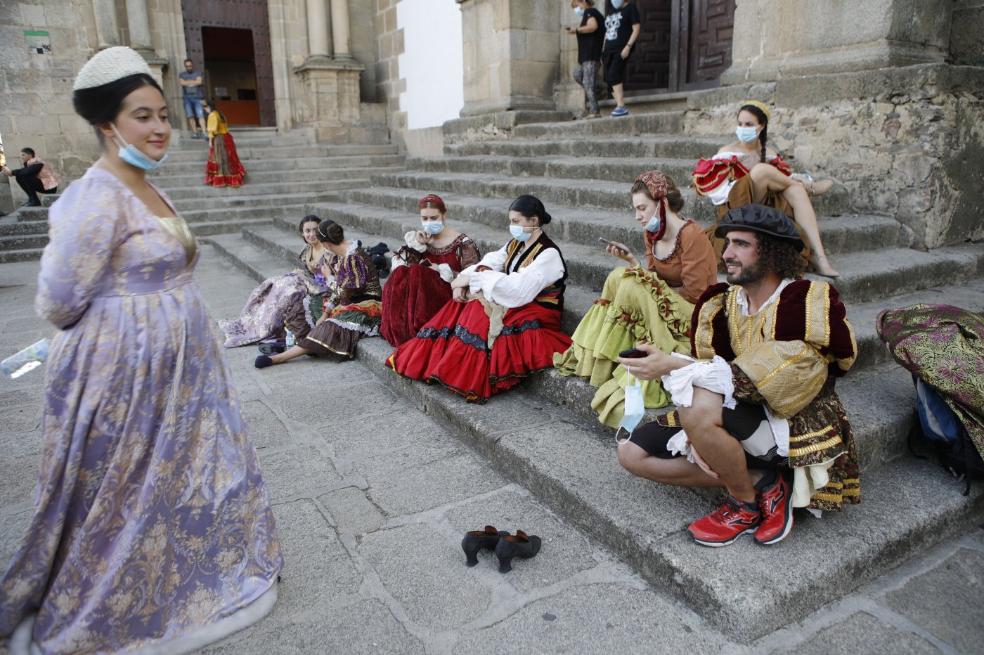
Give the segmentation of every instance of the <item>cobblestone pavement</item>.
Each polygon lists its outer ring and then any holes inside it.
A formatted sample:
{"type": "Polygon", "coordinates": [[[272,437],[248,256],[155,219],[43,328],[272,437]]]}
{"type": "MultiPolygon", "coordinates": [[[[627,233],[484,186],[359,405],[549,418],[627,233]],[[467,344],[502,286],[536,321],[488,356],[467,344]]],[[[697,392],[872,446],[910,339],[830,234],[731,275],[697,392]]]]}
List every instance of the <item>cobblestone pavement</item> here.
{"type": "MultiPolygon", "coordinates": [[[[266,620],[206,650],[210,654],[351,653],[486,653],[649,652],[740,653],[781,652],[984,653],[980,603],[984,587],[984,530],[970,525],[967,534],[944,544],[798,623],[747,646],[731,642],[696,614],[645,581],[614,556],[552,513],[521,487],[497,473],[449,431],[387,389],[358,362],[336,363],[307,359],[260,372],[252,367],[253,348],[227,351],[278,520],[287,561],[278,605],[266,620]],[[491,554],[481,554],[479,566],[467,569],[458,544],[463,532],[490,523],[507,530],[523,529],[543,537],[543,551],[533,560],[515,562],[511,574],[498,574],[491,554]]],[[[6,563],[27,523],[40,444],[41,374],[31,373],[18,380],[0,379],[0,560],[6,563]]],[[[32,305],[37,262],[0,265],[0,353],[9,354],[43,336],[49,329],[34,314],[32,305]]],[[[236,316],[253,283],[205,247],[197,276],[214,317],[236,316]]]]}

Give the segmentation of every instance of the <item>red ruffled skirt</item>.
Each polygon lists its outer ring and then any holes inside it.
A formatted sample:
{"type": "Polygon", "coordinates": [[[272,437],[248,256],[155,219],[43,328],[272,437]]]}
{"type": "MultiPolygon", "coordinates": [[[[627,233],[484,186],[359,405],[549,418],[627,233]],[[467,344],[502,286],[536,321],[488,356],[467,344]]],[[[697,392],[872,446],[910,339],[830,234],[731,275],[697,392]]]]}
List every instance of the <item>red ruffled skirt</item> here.
{"type": "Polygon", "coordinates": [[[518,384],[521,379],[538,370],[553,367],[553,353],[564,352],[571,344],[571,339],[560,330],[561,312],[533,303],[508,310],[503,318],[503,327],[490,352],[487,344],[489,320],[481,301],[473,300],[466,303],[449,302],[410,340],[401,345],[387,360],[387,365],[404,377],[442,384],[472,402],[481,402],[518,384]]]}
{"type": "Polygon", "coordinates": [[[390,275],[384,287],[382,296],[383,314],[380,333],[387,342],[396,347],[416,336],[419,330],[451,300],[452,292],[450,285],[443,281],[435,269],[419,264],[396,267],[390,275]]]}
{"type": "Polygon", "coordinates": [[[240,187],[246,174],[246,170],[239,159],[233,138],[231,134],[216,135],[210,148],[206,168],[206,173],[205,184],[216,187],[240,187]]]}

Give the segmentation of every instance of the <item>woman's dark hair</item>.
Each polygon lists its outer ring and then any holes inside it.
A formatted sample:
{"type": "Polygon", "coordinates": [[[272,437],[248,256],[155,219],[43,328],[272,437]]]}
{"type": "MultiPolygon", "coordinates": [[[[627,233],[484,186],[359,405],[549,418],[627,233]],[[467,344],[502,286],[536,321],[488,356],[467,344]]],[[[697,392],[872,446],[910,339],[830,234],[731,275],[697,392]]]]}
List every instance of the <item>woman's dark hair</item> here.
{"type": "Polygon", "coordinates": [[[298,230],[303,236],[304,226],[308,223],[313,222],[320,225],[321,220],[318,216],[311,214],[312,215],[307,215],[301,219],[298,225],[298,230]]]}
{"type": "Polygon", "coordinates": [[[802,255],[800,248],[788,240],[780,239],[765,234],[757,233],[758,243],[757,250],[759,258],[759,264],[766,270],[771,270],[783,279],[790,278],[801,278],[806,269],[808,264],[802,255]]]}
{"type": "Polygon", "coordinates": [[[521,195],[514,200],[509,207],[509,211],[517,211],[529,220],[535,216],[539,218],[539,226],[543,226],[551,222],[552,218],[545,208],[542,202],[534,196],[530,195],[521,195]]]}
{"type": "Polygon", "coordinates": [[[31,148],[29,147],[25,147],[21,149],[21,153],[27,154],[32,157],[32,158],[36,156],[36,155],[35,151],[31,148]]]}
{"type": "MultiPolygon", "coordinates": [[[[667,193],[666,198],[669,209],[675,213],[679,213],[683,208],[685,201],[679,189],[671,178],[666,177],[667,187],[667,193]]],[[[652,200],[655,200],[646,184],[641,180],[636,180],[630,191],[630,195],[638,193],[643,193],[652,200]]]]}
{"type": "Polygon", "coordinates": [[[125,98],[134,91],[145,86],[152,86],[164,95],[160,86],[151,76],[144,73],[137,73],[97,87],[79,89],[73,92],[73,103],[75,111],[84,119],[96,128],[101,143],[104,137],[98,127],[104,124],[113,122],[120,113],[125,98]]]}
{"type": "Polygon", "coordinates": [[[759,137],[761,145],[760,162],[766,162],[766,144],[768,137],[768,117],[760,108],[753,105],[742,105],[738,111],[739,115],[743,111],[747,111],[755,116],[762,127],[759,137]]]}
{"type": "Polygon", "coordinates": [[[340,245],[344,240],[344,232],[341,226],[330,219],[325,219],[320,222],[318,228],[317,233],[319,241],[330,243],[334,245],[340,245]]]}
{"type": "Polygon", "coordinates": [[[218,113],[222,121],[226,123],[226,118],[222,112],[218,108],[213,99],[205,99],[203,103],[207,104],[211,111],[214,111],[218,113]]]}

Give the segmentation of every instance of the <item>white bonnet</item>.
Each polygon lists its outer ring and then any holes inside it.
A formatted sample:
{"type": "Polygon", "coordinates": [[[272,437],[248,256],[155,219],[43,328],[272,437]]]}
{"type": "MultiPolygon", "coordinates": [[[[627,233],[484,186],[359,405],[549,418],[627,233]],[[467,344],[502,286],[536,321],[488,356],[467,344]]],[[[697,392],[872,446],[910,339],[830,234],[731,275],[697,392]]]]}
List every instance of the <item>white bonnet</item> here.
{"type": "Polygon", "coordinates": [[[142,73],[152,76],[151,70],[142,56],[134,50],[125,46],[115,46],[100,51],[83,66],[75,80],[72,90],[78,90],[96,87],[133,75],[142,73]]]}

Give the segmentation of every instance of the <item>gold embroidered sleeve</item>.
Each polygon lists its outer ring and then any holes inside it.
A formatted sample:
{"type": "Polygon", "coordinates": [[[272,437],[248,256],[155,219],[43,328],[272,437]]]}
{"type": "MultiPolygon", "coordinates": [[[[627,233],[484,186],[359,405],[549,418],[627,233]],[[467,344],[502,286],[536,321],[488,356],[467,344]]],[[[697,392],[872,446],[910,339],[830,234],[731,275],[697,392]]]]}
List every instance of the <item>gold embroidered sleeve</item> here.
{"type": "Polygon", "coordinates": [[[828,372],[826,359],[815,349],[803,341],[771,341],[758,344],[736,358],[733,363],[744,372],[770,407],[778,416],[787,418],[799,412],[811,402],[826,382],[828,372]]]}

